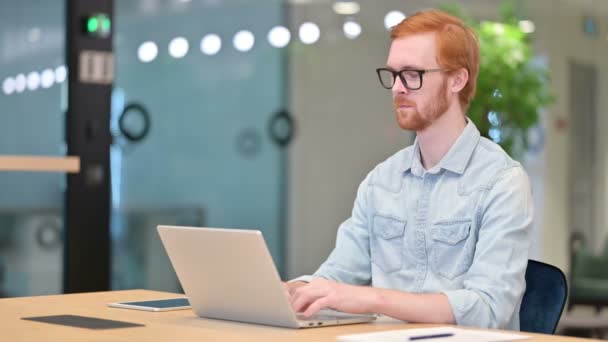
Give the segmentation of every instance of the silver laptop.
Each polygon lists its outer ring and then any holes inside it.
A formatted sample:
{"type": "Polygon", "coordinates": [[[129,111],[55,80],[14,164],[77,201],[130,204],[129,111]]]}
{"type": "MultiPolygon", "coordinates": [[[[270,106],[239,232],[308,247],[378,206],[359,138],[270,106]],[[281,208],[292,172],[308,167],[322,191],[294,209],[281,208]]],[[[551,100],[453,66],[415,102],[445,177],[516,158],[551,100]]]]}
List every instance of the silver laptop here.
{"type": "Polygon", "coordinates": [[[288,299],[288,295],[281,281],[270,254],[260,231],[229,229],[168,226],[158,226],[160,237],[183,288],[195,313],[201,317],[294,328],[301,328],[369,322],[376,318],[372,315],[356,315],[326,310],[308,319],[300,316],[293,311],[288,299]]]}

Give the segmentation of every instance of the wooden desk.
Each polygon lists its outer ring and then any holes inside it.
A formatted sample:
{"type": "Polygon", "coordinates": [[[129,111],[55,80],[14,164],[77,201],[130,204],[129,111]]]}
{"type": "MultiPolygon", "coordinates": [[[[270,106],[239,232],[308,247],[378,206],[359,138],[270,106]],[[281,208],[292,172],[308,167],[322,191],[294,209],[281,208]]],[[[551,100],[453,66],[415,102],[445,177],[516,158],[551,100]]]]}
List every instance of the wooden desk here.
{"type": "MultiPolygon", "coordinates": [[[[2,341],[26,341],[30,342],[51,341],[174,341],[178,342],[243,341],[251,342],[262,341],[319,341],[335,341],[336,336],[347,334],[431,326],[418,324],[404,324],[396,321],[297,330],[199,318],[190,310],[163,312],[149,312],[106,307],[107,302],[170,298],[178,296],[170,293],[141,290],[132,290],[78,294],[0,299],[0,335],[2,341]],[[71,314],[143,324],[146,327],[139,327],[103,330],[91,330],[22,320],[21,317],[56,315],[71,314]]],[[[547,335],[530,335],[534,338],[525,341],[589,341],[591,340],[547,335]]]]}

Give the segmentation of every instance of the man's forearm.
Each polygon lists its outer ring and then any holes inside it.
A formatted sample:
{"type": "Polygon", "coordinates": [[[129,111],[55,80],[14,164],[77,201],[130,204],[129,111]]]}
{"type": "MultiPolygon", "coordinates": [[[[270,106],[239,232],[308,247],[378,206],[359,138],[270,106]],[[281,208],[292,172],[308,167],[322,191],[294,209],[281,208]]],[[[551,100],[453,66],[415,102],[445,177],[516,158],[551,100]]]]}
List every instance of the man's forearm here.
{"type": "Polygon", "coordinates": [[[454,324],[455,320],[451,306],[446,295],[442,294],[417,294],[393,290],[377,288],[370,288],[373,294],[372,306],[369,311],[409,322],[449,324],[454,324]]]}

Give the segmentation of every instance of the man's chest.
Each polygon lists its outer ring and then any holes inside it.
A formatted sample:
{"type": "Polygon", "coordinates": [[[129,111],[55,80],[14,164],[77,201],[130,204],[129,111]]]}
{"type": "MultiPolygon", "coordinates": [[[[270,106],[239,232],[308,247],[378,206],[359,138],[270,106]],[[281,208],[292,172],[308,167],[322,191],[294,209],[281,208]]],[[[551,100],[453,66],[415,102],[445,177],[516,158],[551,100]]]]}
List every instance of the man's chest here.
{"type": "Polygon", "coordinates": [[[414,272],[414,275],[430,272],[451,280],[463,275],[471,265],[478,237],[480,211],[484,190],[484,186],[470,186],[461,178],[443,174],[428,174],[423,177],[404,177],[398,191],[380,186],[374,186],[371,190],[371,208],[368,219],[370,223],[370,244],[372,263],[384,273],[403,272],[414,272]]]}

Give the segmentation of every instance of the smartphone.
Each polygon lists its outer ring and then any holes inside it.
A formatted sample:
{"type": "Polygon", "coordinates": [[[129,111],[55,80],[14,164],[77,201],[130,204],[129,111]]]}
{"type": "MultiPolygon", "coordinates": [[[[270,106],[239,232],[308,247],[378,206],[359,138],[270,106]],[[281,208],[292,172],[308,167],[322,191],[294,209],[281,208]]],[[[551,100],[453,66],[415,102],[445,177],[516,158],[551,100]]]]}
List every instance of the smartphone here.
{"type": "Polygon", "coordinates": [[[191,307],[187,298],[183,297],[184,298],[178,298],[155,300],[140,301],[130,302],[126,302],[108,303],[107,305],[111,307],[120,308],[149,311],[156,311],[154,312],[177,310],[190,309],[191,307]]]}

